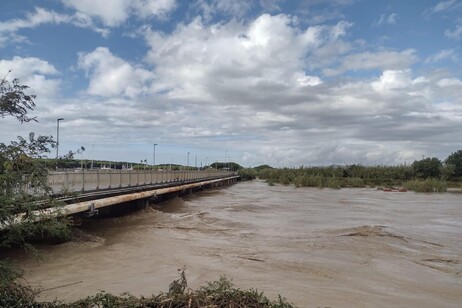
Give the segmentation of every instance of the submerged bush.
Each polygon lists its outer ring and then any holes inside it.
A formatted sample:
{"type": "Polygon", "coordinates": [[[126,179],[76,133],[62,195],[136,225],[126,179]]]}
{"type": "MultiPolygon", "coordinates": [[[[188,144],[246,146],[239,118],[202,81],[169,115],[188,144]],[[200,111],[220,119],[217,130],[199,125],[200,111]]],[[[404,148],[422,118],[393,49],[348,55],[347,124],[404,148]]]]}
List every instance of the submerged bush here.
{"type": "Polygon", "coordinates": [[[425,180],[416,180],[410,181],[403,183],[403,187],[409,190],[411,190],[417,192],[446,192],[447,190],[447,183],[444,181],[433,179],[427,179],[425,180]]]}
{"type": "Polygon", "coordinates": [[[379,186],[377,185],[388,186],[401,185],[403,181],[407,181],[412,179],[412,168],[408,166],[380,166],[368,167],[357,165],[349,166],[308,167],[293,168],[267,169],[256,170],[258,178],[263,179],[270,183],[292,184],[298,187],[314,187],[323,188],[328,187],[335,188],[352,187],[379,186]]]}
{"type": "Polygon", "coordinates": [[[240,175],[240,179],[245,181],[248,180],[252,180],[256,178],[257,176],[257,172],[252,168],[241,168],[240,170],[239,168],[238,174],[240,175]]]}

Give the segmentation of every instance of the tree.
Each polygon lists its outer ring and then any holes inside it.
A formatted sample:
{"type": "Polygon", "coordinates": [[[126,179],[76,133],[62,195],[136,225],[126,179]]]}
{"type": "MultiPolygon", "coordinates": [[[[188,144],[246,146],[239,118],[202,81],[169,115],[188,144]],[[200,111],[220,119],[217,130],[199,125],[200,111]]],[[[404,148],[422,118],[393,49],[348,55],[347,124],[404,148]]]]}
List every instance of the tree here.
{"type": "Polygon", "coordinates": [[[243,167],[238,164],[233,162],[215,162],[211,164],[210,167],[216,169],[224,169],[234,171],[240,170],[243,167]]]}
{"type": "MultiPolygon", "coordinates": [[[[27,241],[32,235],[39,234],[68,235],[67,220],[52,218],[37,223],[37,218],[30,214],[37,209],[56,205],[51,196],[51,190],[47,184],[47,178],[48,170],[45,164],[39,160],[55,146],[52,136],[40,136],[36,137],[34,133],[30,133],[28,138],[18,137],[18,141],[12,141],[9,145],[0,142],[0,230],[8,228],[8,232],[4,230],[0,233],[0,247],[6,247],[17,244],[28,245],[27,241]],[[18,213],[29,213],[20,225],[13,223],[18,213]],[[36,202],[39,198],[41,202],[36,202]]],[[[29,117],[27,113],[35,107],[34,96],[24,94],[24,90],[29,87],[20,84],[16,78],[12,83],[3,78],[0,88],[0,112],[1,118],[8,116],[16,117],[21,123],[38,120],[29,117]]]]}
{"type": "MultiPolygon", "coordinates": [[[[55,144],[51,136],[40,136],[36,137],[34,133],[30,133],[28,138],[18,137],[18,141],[13,141],[8,144],[0,143],[0,249],[17,245],[21,245],[28,249],[35,250],[28,242],[34,236],[48,236],[65,238],[70,236],[70,230],[68,220],[63,217],[49,217],[43,220],[39,219],[36,210],[46,207],[59,206],[51,196],[51,190],[47,183],[47,176],[48,170],[44,162],[40,160],[55,144]],[[19,224],[16,218],[20,213],[24,216],[19,224]]],[[[16,117],[20,123],[38,120],[29,117],[27,113],[35,107],[35,96],[25,94],[24,90],[29,87],[20,84],[16,79],[10,82],[4,78],[0,83],[0,119],[9,116],[16,117]]],[[[22,306],[22,299],[33,296],[29,288],[16,283],[16,279],[20,277],[20,271],[6,260],[0,260],[0,306],[22,306]]]]}
{"type": "Polygon", "coordinates": [[[462,150],[459,150],[449,155],[445,161],[445,164],[448,165],[452,165],[454,166],[453,175],[457,177],[462,177],[462,150]]]}
{"type": "Polygon", "coordinates": [[[439,178],[441,175],[441,171],[442,163],[438,158],[434,157],[430,158],[428,158],[417,161],[415,161],[412,165],[413,172],[415,177],[420,178],[426,179],[429,178],[439,178]]]}
{"type": "Polygon", "coordinates": [[[31,118],[27,116],[28,111],[32,110],[35,106],[35,95],[27,95],[24,91],[30,87],[24,85],[20,85],[18,79],[15,79],[11,82],[7,81],[5,76],[0,82],[0,113],[1,119],[8,115],[16,117],[21,123],[26,122],[32,121],[36,121],[36,118],[31,118]]]}

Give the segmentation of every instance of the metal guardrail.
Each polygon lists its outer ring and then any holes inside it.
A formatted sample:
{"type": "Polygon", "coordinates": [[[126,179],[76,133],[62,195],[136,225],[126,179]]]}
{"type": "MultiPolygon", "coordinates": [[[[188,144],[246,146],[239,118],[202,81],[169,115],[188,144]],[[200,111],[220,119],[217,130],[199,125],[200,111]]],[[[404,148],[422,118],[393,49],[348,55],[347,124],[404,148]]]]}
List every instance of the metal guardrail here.
{"type": "Polygon", "coordinates": [[[48,184],[51,188],[54,194],[58,194],[62,192],[86,192],[119,188],[131,187],[176,182],[181,182],[230,176],[237,174],[231,171],[211,169],[207,170],[176,170],[172,171],[156,170],[80,170],[60,172],[50,172],[48,176],[48,184]]]}

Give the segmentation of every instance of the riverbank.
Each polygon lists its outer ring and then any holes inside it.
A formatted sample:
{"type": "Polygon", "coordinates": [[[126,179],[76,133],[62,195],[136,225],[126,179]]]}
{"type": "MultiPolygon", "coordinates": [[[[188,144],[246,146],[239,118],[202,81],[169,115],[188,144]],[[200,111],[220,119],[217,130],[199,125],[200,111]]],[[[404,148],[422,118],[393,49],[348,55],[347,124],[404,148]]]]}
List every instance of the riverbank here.
{"type": "MultiPolygon", "coordinates": [[[[276,302],[269,299],[261,292],[256,289],[242,290],[234,287],[231,281],[223,277],[216,281],[210,282],[196,290],[188,289],[185,271],[180,272],[180,278],[170,283],[168,292],[161,292],[157,295],[136,297],[128,293],[119,295],[115,295],[101,291],[94,295],[68,303],[56,300],[50,302],[36,301],[36,293],[41,290],[34,290],[23,285],[15,284],[10,284],[10,288],[0,288],[0,307],[61,308],[70,308],[115,307],[120,308],[124,307],[128,308],[135,307],[165,308],[178,307],[198,308],[209,307],[242,307],[265,308],[296,308],[280,296],[276,302]]],[[[54,287],[59,288],[69,287],[78,283],[76,283],[54,287]]]]}

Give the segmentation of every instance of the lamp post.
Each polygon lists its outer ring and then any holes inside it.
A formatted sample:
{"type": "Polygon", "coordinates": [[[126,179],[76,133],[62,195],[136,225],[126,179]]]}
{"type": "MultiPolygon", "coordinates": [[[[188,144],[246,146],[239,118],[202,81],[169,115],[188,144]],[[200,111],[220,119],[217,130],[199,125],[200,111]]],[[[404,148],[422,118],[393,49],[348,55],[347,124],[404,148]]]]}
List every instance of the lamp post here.
{"type": "Polygon", "coordinates": [[[187,169],[189,169],[189,158],[190,152],[188,152],[187,155],[187,169]]]}
{"type": "Polygon", "coordinates": [[[58,165],[59,151],[59,122],[65,119],[63,118],[58,118],[57,121],[57,133],[56,150],[56,169],[58,169],[58,165]]]}
{"type": "Polygon", "coordinates": [[[154,142],[153,149],[153,170],[155,167],[155,152],[157,144],[155,143],[154,142]]]}

